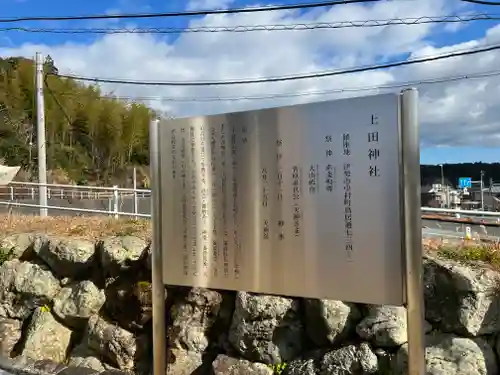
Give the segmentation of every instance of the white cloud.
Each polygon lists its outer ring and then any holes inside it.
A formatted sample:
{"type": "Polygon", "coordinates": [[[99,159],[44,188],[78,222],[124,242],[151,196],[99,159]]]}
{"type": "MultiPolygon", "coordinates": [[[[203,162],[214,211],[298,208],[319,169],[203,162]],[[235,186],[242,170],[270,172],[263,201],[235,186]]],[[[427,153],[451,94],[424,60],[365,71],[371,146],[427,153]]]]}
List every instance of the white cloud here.
{"type": "MultiPolygon", "coordinates": [[[[173,41],[149,35],[107,35],[88,45],[71,43],[52,46],[27,44],[14,48],[10,47],[0,48],[0,55],[17,55],[32,56],[37,51],[51,54],[60,72],[87,76],[147,80],[220,80],[293,74],[368,64],[408,56],[415,57],[438,54],[500,42],[500,26],[491,28],[484,38],[438,48],[432,46],[432,38],[438,33],[446,33],[444,25],[423,24],[412,26],[399,26],[375,28],[353,28],[334,30],[280,31],[237,33],[184,33],[173,41]]],[[[482,80],[470,80],[421,87],[422,134],[424,145],[457,145],[500,146],[500,90],[500,77],[492,77],[482,80]]],[[[372,86],[410,80],[416,80],[493,70],[500,66],[500,52],[493,51],[485,54],[451,59],[396,69],[318,79],[303,80],[266,84],[208,87],[161,87],[118,85],[105,87],[119,95],[132,96],[195,97],[226,97],[259,96],[275,93],[290,93],[372,86]]],[[[452,13],[460,6],[458,2],[449,0],[419,0],[417,8],[414,1],[390,1],[367,6],[359,5],[346,5],[301,13],[297,11],[271,12],[231,15],[212,15],[191,21],[192,27],[221,25],[225,26],[339,21],[369,19],[385,19],[398,17],[439,16],[452,13]]],[[[178,115],[185,115],[220,112],[335,98],[348,95],[365,95],[373,92],[350,92],[318,96],[300,96],[295,98],[191,103],[185,102],[151,101],[151,105],[178,115]]],[[[197,1],[199,7],[208,8],[220,6],[223,1],[206,1],[197,1]]]]}
{"type": "Polygon", "coordinates": [[[190,0],[186,8],[188,10],[202,10],[219,9],[226,8],[234,2],[234,0],[190,0]]]}

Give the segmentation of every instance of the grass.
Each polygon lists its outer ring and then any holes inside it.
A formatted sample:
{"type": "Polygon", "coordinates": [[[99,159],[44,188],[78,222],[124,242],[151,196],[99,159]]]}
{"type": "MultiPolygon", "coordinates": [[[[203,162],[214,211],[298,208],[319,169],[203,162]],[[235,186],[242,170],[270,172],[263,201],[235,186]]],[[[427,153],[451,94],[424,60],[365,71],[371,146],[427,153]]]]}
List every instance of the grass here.
{"type": "Polygon", "coordinates": [[[483,263],[488,265],[500,272],[500,243],[481,243],[474,241],[468,241],[464,240],[453,244],[435,241],[424,243],[424,248],[427,252],[436,254],[443,258],[465,263],[483,263]]]}
{"type": "Polygon", "coordinates": [[[54,216],[43,218],[36,216],[12,214],[0,214],[0,232],[4,237],[10,234],[27,233],[44,233],[52,235],[71,236],[95,240],[106,236],[121,235],[133,235],[148,240],[151,235],[151,230],[150,221],[143,219],[135,220],[127,218],[116,219],[102,216],[54,216]]]}

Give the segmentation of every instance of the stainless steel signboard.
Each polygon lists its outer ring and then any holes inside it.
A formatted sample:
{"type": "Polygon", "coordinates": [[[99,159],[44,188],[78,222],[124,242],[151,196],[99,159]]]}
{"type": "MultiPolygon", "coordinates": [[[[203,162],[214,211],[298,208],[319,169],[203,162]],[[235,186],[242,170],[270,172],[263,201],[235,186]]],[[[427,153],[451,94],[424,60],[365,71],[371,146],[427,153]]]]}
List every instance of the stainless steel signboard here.
{"type": "Polygon", "coordinates": [[[152,122],[150,128],[153,240],[152,276],[153,280],[153,331],[155,375],[164,374],[165,358],[164,284],[180,285],[378,304],[406,305],[408,314],[408,374],[425,375],[423,322],[422,257],[420,204],[419,140],[416,90],[407,90],[401,94],[390,94],[235,113],[152,122]]]}
{"type": "Polygon", "coordinates": [[[172,120],[160,124],[161,180],[163,201],[162,210],[162,233],[165,237],[164,254],[164,283],[169,284],[250,291],[263,293],[336,299],[349,301],[399,305],[404,302],[400,181],[400,96],[395,93],[375,96],[219,115],[172,120]]]}

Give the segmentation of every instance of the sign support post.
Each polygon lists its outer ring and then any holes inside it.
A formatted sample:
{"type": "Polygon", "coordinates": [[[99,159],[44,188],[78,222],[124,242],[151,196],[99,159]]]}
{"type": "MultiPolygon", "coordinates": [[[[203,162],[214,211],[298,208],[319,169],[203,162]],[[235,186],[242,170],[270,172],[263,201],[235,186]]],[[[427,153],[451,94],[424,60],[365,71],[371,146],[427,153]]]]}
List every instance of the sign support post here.
{"type": "Polygon", "coordinates": [[[153,338],[153,375],[164,375],[166,372],[166,333],[165,310],[165,288],[163,280],[162,243],[162,212],[161,167],[158,130],[158,120],[151,120],[149,128],[150,146],[150,169],[151,191],[151,211],[152,233],[151,253],[152,255],[152,310],[153,330],[152,334],[153,338]]]}
{"type": "Polygon", "coordinates": [[[405,251],[405,272],[408,344],[408,375],[422,375],[426,374],[425,353],[424,318],[423,285],[422,274],[422,252],[420,178],[420,164],[418,110],[418,92],[414,88],[402,92],[402,113],[401,140],[403,172],[402,179],[403,186],[404,236],[403,247],[405,251]]]}

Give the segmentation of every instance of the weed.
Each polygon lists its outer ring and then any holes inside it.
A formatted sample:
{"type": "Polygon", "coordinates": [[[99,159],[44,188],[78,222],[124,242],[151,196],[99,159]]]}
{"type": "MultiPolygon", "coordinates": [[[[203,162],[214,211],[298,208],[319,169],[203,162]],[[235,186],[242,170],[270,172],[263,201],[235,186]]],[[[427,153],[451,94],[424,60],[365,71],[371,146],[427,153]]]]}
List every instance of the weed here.
{"type": "Polygon", "coordinates": [[[11,259],[13,251],[13,248],[10,249],[6,248],[0,248],[0,266],[4,264],[3,263],[11,259]]]}
{"type": "Polygon", "coordinates": [[[473,262],[483,262],[491,266],[497,270],[500,270],[500,250],[499,245],[495,243],[491,244],[487,244],[473,243],[469,244],[465,242],[458,246],[447,246],[443,245],[435,249],[438,255],[444,258],[457,261],[462,263],[473,262]]]}
{"type": "Polygon", "coordinates": [[[267,366],[273,370],[273,374],[278,375],[284,374],[283,373],[287,365],[286,363],[279,363],[281,364],[269,365],[267,366]]]}

